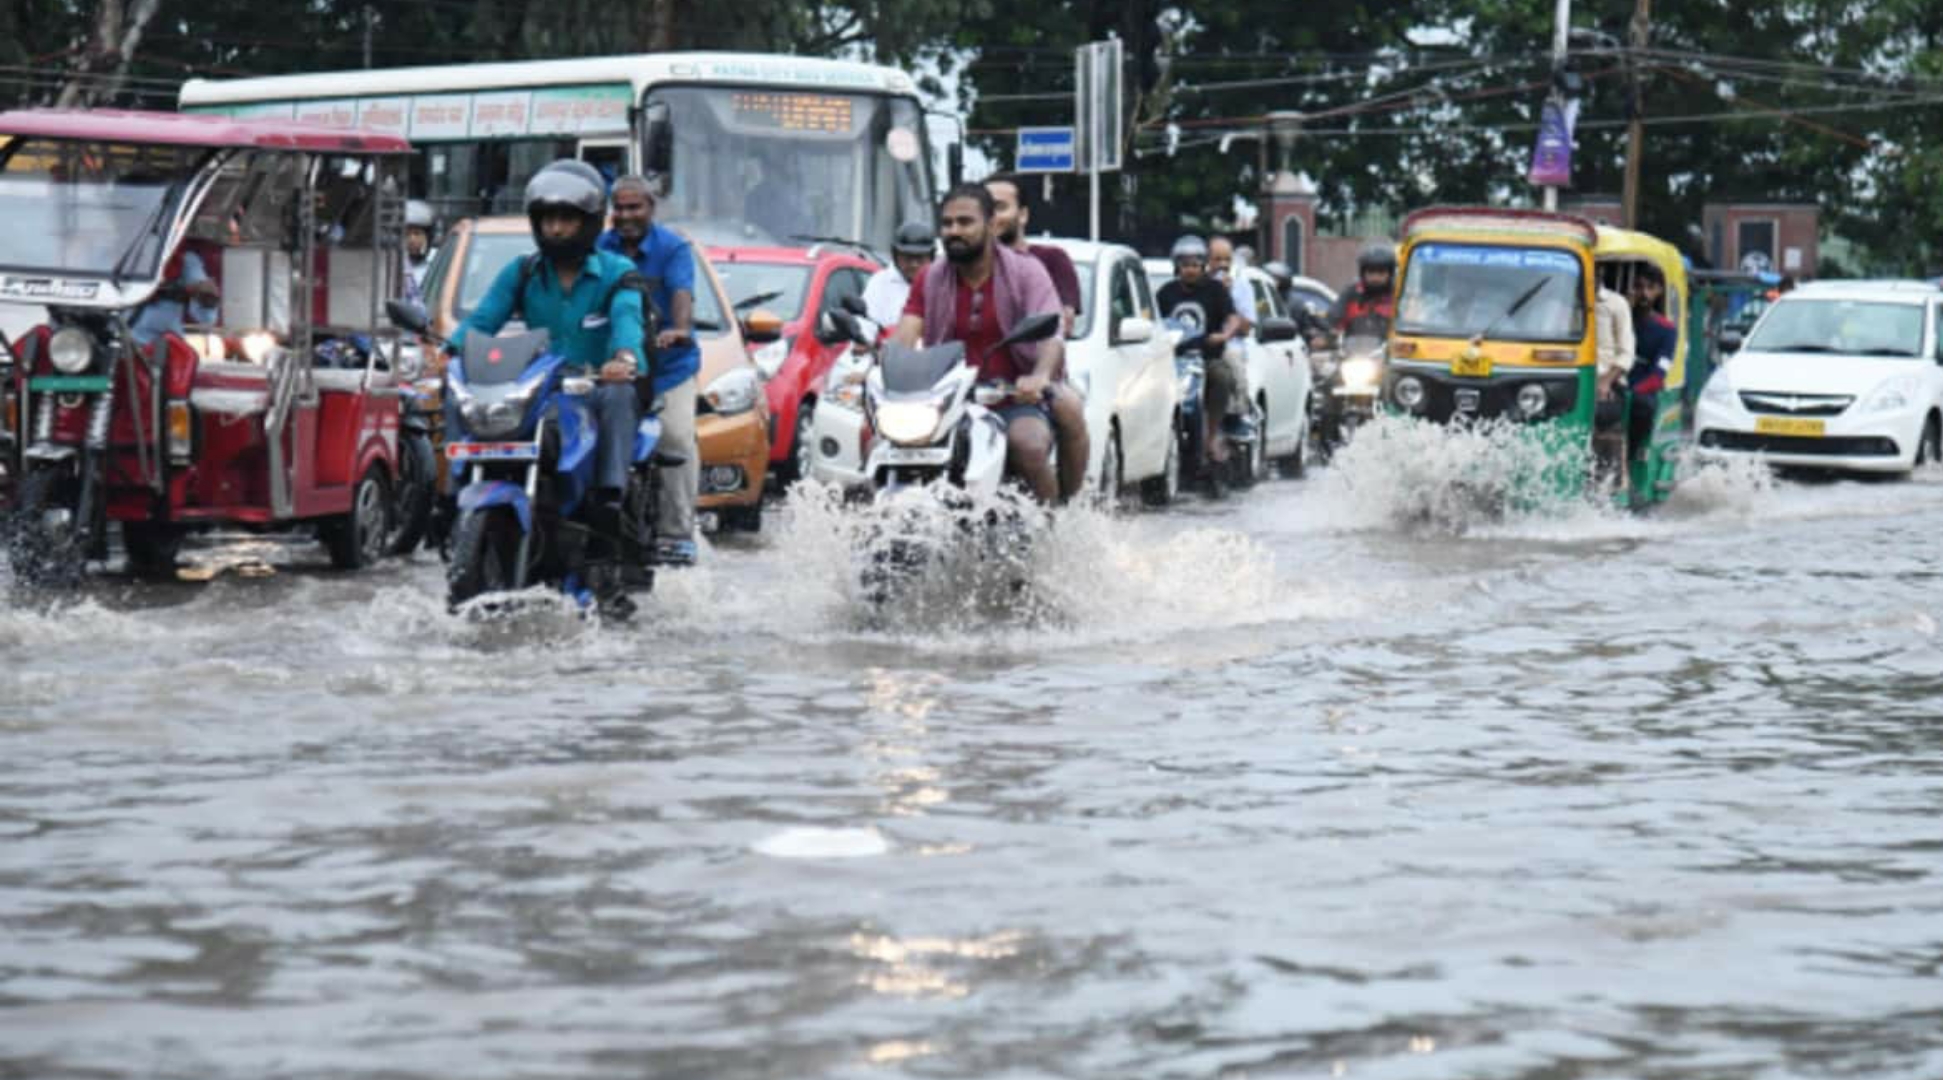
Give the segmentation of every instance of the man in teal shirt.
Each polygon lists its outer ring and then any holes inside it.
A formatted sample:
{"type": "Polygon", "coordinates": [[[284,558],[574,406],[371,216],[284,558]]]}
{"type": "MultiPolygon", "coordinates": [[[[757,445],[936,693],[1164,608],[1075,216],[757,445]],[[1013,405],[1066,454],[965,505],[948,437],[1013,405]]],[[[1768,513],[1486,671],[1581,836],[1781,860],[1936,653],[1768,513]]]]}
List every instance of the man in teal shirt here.
{"type": "MultiPolygon", "coordinates": [[[[567,356],[569,364],[596,375],[601,382],[591,401],[599,442],[596,457],[596,505],[617,509],[627,482],[640,406],[633,380],[649,374],[641,292],[617,284],[635,268],[628,259],[594,249],[607,208],[604,184],[598,173],[581,161],[555,161],[535,175],[526,188],[526,207],[541,258],[529,274],[524,258],[508,263],[448,343],[461,354],[468,333],[496,334],[516,312],[530,328],[547,330],[552,350],[567,356]]],[[[446,397],[447,431],[462,431],[452,396],[446,397]]]]}

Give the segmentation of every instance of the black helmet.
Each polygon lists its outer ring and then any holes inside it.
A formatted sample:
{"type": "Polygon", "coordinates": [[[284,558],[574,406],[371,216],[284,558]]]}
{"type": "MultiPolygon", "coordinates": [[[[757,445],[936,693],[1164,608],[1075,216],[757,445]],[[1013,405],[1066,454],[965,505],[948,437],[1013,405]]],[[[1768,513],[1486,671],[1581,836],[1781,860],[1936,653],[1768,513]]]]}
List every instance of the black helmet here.
{"type": "Polygon", "coordinates": [[[932,227],[927,223],[916,221],[909,221],[899,226],[894,234],[893,251],[898,254],[929,257],[934,253],[935,239],[932,227]]]}
{"type": "Polygon", "coordinates": [[[1378,269],[1394,273],[1397,263],[1396,251],[1390,243],[1378,241],[1367,245],[1359,252],[1357,263],[1359,273],[1374,269],[1378,269]]]}
{"type": "Polygon", "coordinates": [[[600,173],[585,161],[562,159],[545,166],[530,179],[525,190],[525,207],[536,245],[550,259],[559,260],[583,258],[593,250],[601,229],[606,207],[606,184],[600,173]],[[540,222],[546,210],[563,208],[577,212],[582,219],[580,227],[570,239],[557,241],[546,239],[540,222]]]}

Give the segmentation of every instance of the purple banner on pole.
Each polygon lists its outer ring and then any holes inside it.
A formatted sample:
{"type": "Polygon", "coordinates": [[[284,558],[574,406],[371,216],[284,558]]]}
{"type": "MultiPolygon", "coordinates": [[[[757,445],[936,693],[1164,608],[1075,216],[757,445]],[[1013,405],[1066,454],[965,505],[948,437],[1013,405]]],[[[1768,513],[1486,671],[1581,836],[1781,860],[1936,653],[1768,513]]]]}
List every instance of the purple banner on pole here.
{"type": "Polygon", "coordinates": [[[1544,103],[1528,175],[1530,182],[1538,186],[1569,187],[1571,180],[1571,163],[1573,132],[1577,109],[1577,101],[1562,103],[1556,99],[1549,99],[1544,103]]]}

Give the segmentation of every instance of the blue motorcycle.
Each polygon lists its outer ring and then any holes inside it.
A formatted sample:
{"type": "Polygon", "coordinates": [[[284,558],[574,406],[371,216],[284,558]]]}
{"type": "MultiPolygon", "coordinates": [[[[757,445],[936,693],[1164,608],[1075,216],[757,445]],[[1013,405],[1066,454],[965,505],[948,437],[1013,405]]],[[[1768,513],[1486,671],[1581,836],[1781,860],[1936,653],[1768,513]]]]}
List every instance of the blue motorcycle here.
{"type": "Polygon", "coordinates": [[[1169,318],[1163,322],[1166,328],[1179,334],[1174,345],[1180,404],[1176,416],[1176,435],[1182,480],[1219,497],[1229,487],[1246,488],[1259,479],[1249,471],[1248,462],[1254,458],[1253,448],[1262,426],[1258,408],[1253,401],[1242,399],[1241,411],[1219,418],[1230,447],[1230,456],[1225,466],[1211,469],[1205,463],[1206,426],[1204,421],[1206,369],[1207,360],[1204,355],[1205,329],[1169,318]]]}
{"type": "MultiPolygon", "coordinates": [[[[568,376],[566,357],[550,351],[550,336],[544,330],[496,336],[468,335],[464,353],[447,364],[444,393],[459,418],[458,430],[447,430],[448,490],[456,491],[456,510],[449,541],[448,602],[453,609],[478,598],[517,591],[535,583],[552,584],[586,610],[624,619],[633,609],[626,587],[652,588],[655,545],[653,531],[661,468],[679,464],[682,459],[658,450],[662,423],[652,408],[635,433],[630,474],[618,515],[598,515],[588,499],[594,488],[598,436],[590,401],[597,383],[590,377],[568,376]]],[[[407,329],[414,310],[402,304],[392,317],[407,329]]]]}

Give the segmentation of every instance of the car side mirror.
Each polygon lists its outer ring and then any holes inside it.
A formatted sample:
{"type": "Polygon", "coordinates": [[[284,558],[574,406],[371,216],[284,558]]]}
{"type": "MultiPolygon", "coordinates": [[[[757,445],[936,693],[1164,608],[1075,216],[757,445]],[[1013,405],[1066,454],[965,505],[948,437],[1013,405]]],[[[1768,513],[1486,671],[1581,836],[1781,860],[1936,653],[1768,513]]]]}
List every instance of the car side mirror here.
{"type": "Polygon", "coordinates": [[[1736,330],[1728,329],[1721,332],[1718,336],[1718,342],[1720,350],[1723,354],[1733,354],[1740,350],[1744,342],[1744,335],[1736,330]]]}
{"type": "Polygon", "coordinates": [[[386,302],[385,309],[389,321],[396,327],[414,334],[425,334],[429,328],[429,320],[425,309],[417,303],[402,299],[391,299],[386,302]]]}
{"type": "Polygon", "coordinates": [[[834,345],[853,338],[851,331],[841,320],[848,317],[846,313],[830,311],[826,311],[818,317],[815,328],[814,337],[819,343],[827,346],[834,345]]]}
{"type": "Polygon", "coordinates": [[[1029,316],[1022,320],[1000,341],[998,348],[1026,342],[1042,341],[1054,336],[1059,332],[1062,322],[1062,314],[1057,312],[1047,312],[1029,316]]]}
{"type": "Polygon", "coordinates": [[[1298,337],[1299,329],[1295,320],[1283,317],[1270,317],[1263,320],[1258,327],[1258,340],[1264,343],[1273,343],[1291,341],[1298,337]]]}
{"type": "Polygon", "coordinates": [[[765,344],[779,340],[782,336],[784,324],[780,316],[766,309],[757,308],[744,319],[742,329],[745,340],[754,344],[765,344]]]}
{"type": "Polygon", "coordinates": [[[846,294],[839,300],[838,305],[842,310],[859,317],[869,317],[868,305],[860,295],[854,294],[846,294]]]}
{"type": "Polygon", "coordinates": [[[1139,344],[1151,341],[1155,333],[1155,326],[1152,320],[1135,316],[1121,318],[1116,327],[1114,337],[1114,344],[1139,344]]]}

